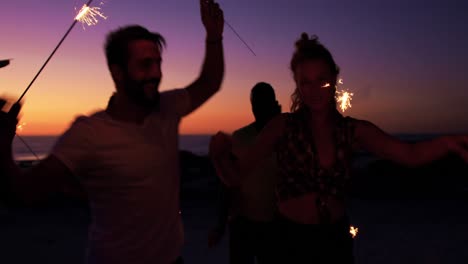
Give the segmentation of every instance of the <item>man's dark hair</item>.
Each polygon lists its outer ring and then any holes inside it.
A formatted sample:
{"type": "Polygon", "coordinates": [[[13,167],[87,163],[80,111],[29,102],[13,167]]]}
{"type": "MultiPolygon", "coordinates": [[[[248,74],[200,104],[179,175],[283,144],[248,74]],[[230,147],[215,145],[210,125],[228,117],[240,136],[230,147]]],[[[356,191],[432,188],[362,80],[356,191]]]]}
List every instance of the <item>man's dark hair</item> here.
{"type": "Polygon", "coordinates": [[[116,64],[125,69],[126,69],[128,60],[129,53],[128,48],[129,44],[133,41],[140,40],[148,40],[154,42],[158,47],[161,51],[166,45],[165,39],[158,33],[151,32],[147,29],[141,26],[137,25],[128,25],[130,26],[121,27],[116,30],[109,33],[106,40],[105,48],[107,63],[109,67],[114,64],[116,64]]]}

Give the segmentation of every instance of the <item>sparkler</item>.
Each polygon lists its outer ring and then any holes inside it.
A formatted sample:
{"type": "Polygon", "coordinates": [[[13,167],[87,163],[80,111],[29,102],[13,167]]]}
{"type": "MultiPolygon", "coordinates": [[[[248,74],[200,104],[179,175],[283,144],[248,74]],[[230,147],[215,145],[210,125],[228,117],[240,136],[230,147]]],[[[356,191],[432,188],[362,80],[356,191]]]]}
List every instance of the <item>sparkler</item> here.
{"type": "MultiPolygon", "coordinates": [[[[336,87],[336,92],[335,96],[336,100],[340,105],[342,112],[347,111],[345,110],[349,107],[351,107],[351,103],[352,97],[354,94],[344,90],[338,90],[338,85],[336,87]]],[[[343,79],[339,79],[337,83],[341,85],[343,84],[343,79]]]]}
{"type": "Polygon", "coordinates": [[[75,17],[73,22],[55,48],[49,56],[36,75],[25,90],[16,103],[19,103],[24,96],[28,91],[37,78],[43,70],[47,64],[56,52],[66,38],[69,34],[77,22],[85,23],[89,25],[95,25],[98,21],[97,17],[107,18],[100,11],[100,7],[90,7],[90,5],[94,0],[89,0],[80,10],[78,14],[75,17]]]}
{"type": "MultiPolygon", "coordinates": [[[[85,4],[80,10],[74,19],[82,23],[83,27],[83,29],[85,29],[84,24],[86,24],[89,26],[95,25],[99,22],[98,17],[100,17],[104,19],[107,19],[107,15],[106,17],[100,10],[102,9],[99,7],[90,7],[89,5],[85,4]]],[[[103,1],[99,4],[103,5],[103,1]]]]}
{"type": "MultiPolygon", "coordinates": [[[[359,230],[358,228],[351,225],[350,228],[349,232],[351,235],[352,239],[356,239],[357,235],[359,230]]],[[[355,262],[358,263],[358,259],[359,253],[357,245],[358,244],[357,239],[355,242],[354,248],[355,262]]]]}
{"type": "Polygon", "coordinates": [[[350,226],[350,231],[349,231],[353,239],[357,236],[358,232],[359,229],[357,228],[358,227],[350,226]]]}
{"type": "Polygon", "coordinates": [[[18,125],[17,124],[17,128],[16,126],[17,130],[21,131],[20,132],[24,129],[24,125],[25,127],[27,123],[24,122],[22,123],[18,125]]]}
{"type": "MultiPolygon", "coordinates": [[[[108,18],[101,13],[99,7],[89,7],[93,0],[89,0],[80,10],[75,17],[73,22],[52,52],[42,66],[30,83],[22,94],[19,98],[16,103],[18,104],[27,92],[56,52],[66,38],[74,27],[77,22],[81,22],[84,28],[85,23],[89,26],[97,24],[98,20],[97,18],[100,17],[105,19],[108,18]]],[[[16,135],[36,158],[38,160],[40,160],[36,154],[23,138],[16,134],[16,135]]],[[[0,62],[0,68],[8,65],[11,60],[4,60],[0,62]]],[[[23,123],[16,128],[21,131],[26,123],[23,123]]],[[[101,6],[103,3],[101,1],[101,6]]]]}
{"type": "Polygon", "coordinates": [[[253,54],[255,57],[256,55],[256,54],[250,47],[237,32],[225,19],[224,21],[225,23],[236,35],[244,44],[253,54]]]}
{"type": "MultiPolygon", "coordinates": [[[[338,90],[338,85],[336,85],[335,88],[336,88],[335,97],[336,101],[340,104],[340,108],[342,111],[342,112],[346,111],[346,109],[351,107],[351,101],[354,94],[344,90],[338,90]]],[[[326,88],[331,87],[331,83],[327,83],[323,85],[322,88],[326,88]]],[[[338,84],[342,85],[344,80],[340,79],[338,80],[338,84]]]]}
{"type": "Polygon", "coordinates": [[[352,97],[354,94],[347,91],[341,90],[343,91],[336,91],[336,99],[339,104],[342,111],[343,113],[349,107],[351,107],[351,103],[352,97]]]}
{"type": "MultiPolygon", "coordinates": [[[[20,135],[16,134],[16,135],[23,143],[28,149],[35,157],[39,162],[40,160],[40,158],[38,156],[26,142],[20,135]]],[[[23,130],[26,125],[26,123],[24,122],[16,126],[18,131],[23,131],[23,130]]]]}

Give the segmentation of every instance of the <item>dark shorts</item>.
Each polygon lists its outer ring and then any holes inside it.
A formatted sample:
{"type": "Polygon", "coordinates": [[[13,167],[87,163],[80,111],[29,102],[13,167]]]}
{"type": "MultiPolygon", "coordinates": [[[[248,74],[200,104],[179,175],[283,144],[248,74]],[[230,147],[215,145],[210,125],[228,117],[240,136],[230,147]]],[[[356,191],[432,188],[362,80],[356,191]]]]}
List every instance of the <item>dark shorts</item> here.
{"type": "Polygon", "coordinates": [[[230,264],[255,264],[253,263],[264,264],[277,263],[277,251],[279,244],[279,233],[278,224],[276,221],[268,222],[261,222],[253,221],[241,216],[236,216],[231,222],[229,226],[229,254],[230,264]]]}
{"type": "Polygon", "coordinates": [[[347,218],[344,218],[337,222],[332,224],[303,224],[297,223],[283,217],[279,216],[279,223],[281,235],[281,261],[278,263],[303,263],[326,264],[354,264],[353,247],[353,239],[349,231],[350,226],[347,218]]]}
{"type": "Polygon", "coordinates": [[[183,264],[184,262],[182,257],[178,257],[172,264],[183,264]]]}

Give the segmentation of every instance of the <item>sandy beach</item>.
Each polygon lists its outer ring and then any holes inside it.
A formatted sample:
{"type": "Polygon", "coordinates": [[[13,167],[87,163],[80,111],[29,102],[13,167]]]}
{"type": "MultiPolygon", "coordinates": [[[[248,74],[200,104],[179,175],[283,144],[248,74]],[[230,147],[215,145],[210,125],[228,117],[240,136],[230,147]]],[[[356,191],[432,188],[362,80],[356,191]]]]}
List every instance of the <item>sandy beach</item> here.
{"type": "MultiPolygon", "coordinates": [[[[460,264],[468,262],[468,200],[440,199],[436,200],[361,200],[352,200],[350,215],[352,224],[358,227],[360,231],[355,241],[355,249],[357,264],[375,263],[435,263],[460,264]]],[[[85,250],[88,215],[84,206],[62,203],[34,209],[19,208],[8,210],[0,209],[0,231],[1,263],[58,263],[82,263],[85,250]]],[[[186,263],[227,263],[227,247],[226,238],[214,249],[207,248],[207,233],[214,223],[215,217],[214,201],[199,199],[185,202],[183,209],[186,235],[186,244],[183,253],[186,263]]]]}
{"type": "MultiPolygon", "coordinates": [[[[465,184],[468,180],[467,166],[456,159],[446,159],[419,169],[404,168],[382,161],[371,162],[355,177],[349,212],[351,223],[360,229],[355,243],[356,264],[432,263],[457,264],[468,263],[468,195],[465,184]]],[[[75,264],[83,263],[89,215],[85,203],[63,198],[57,199],[48,203],[32,208],[0,206],[0,247],[2,251],[0,263],[48,263],[52,264],[65,263],[75,264]]],[[[186,242],[183,254],[186,263],[227,263],[228,252],[226,235],[217,247],[209,249],[207,245],[207,234],[216,221],[216,202],[218,182],[206,158],[184,152],[181,158],[182,165],[181,208],[184,221],[186,242]]]]}

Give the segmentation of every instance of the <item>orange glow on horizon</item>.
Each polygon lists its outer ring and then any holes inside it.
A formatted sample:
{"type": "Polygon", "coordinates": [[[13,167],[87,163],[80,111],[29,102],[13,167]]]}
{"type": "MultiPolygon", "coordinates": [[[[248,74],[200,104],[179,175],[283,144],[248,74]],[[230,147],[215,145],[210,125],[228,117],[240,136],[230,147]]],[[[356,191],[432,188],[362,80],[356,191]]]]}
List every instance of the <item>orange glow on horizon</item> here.
{"type": "MultiPolygon", "coordinates": [[[[21,131],[21,135],[61,135],[78,115],[87,115],[106,106],[108,98],[114,91],[114,85],[105,64],[105,60],[100,50],[95,53],[82,53],[78,50],[78,55],[64,55],[55,58],[37,81],[24,99],[20,122],[26,122],[27,126],[21,131]],[[86,67],[76,67],[76,61],[78,56],[91,63],[86,67]],[[92,64],[91,59],[95,60],[92,64]]],[[[391,88],[396,86],[397,79],[379,83],[379,89],[373,90],[371,95],[362,95],[362,80],[354,80],[348,83],[358,95],[354,100],[356,106],[348,109],[344,115],[348,115],[373,122],[385,131],[391,133],[448,133],[462,131],[468,128],[462,126],[460,120],[466,120],[466,112],[461,103],[453,103],[449,111],[431,111],[431,109],[440,109],[439,101],[428,99],[441,97],[439,93],[427,94],[428,101],[415,100],[417,94],[409,92],[404,96],[397,95],[391,88]],[[424,117],[429,111],[433,115],[430,123],[424,117]],[[420,106],[415,108],[416,102],[420,106]]],[[[250,88],[258,81],[266,81],[272,84],[284,112],[289,112],[290,95],[293,91],[294,84],[288,75],[286,69],[280,68],[266,74],[261,72],[257,75],[250,75],[243,65],[232,64],[220,92],[194,113],[183,119],[180,128],[180,134],[212,134],[220,130],[229,133],[253,121],[249,99],[250,88]]],[[[15,59],[14,64],[0,70],[0,97],[15,101],[24,89],[33,73],[35,73],[43,58],[33,57],[35,63],[30,63],[24,58],[15,59]]],[[[182,87],[192,81],[198,67],[180,69],[175,65],[168,63],[164,66],[167,73],[161,84],[161,90],[177,87],[182,87]]],[[[456,101],[463,101],[461,96],[454,94],[449,97],[456,101]]],[[[72,50],[74,46],[64,46],[62,52],[66,53],[68,49],[72,50]]]]}
{"type": "MultiPolygon", "coordinates": [[[[217,112],[194,113],[194,114],[183,119],[180,126],[180,134],[213,134],[220,130],[230,133],[237,129],[253,122],[253,117],[248,108],[245,112],[240,112],[235,116],[231,116],[228,118],[224,118],[225,114],[217,112]]],[[[22,128],[21,135],[30,136],[61,135],[71,124],[78,115],[65,115],[52,121],[48,121],[43,118],[28,118],[26,122],[21,121],[20,123],[27,123],[27,126],[22,128]]]]}

